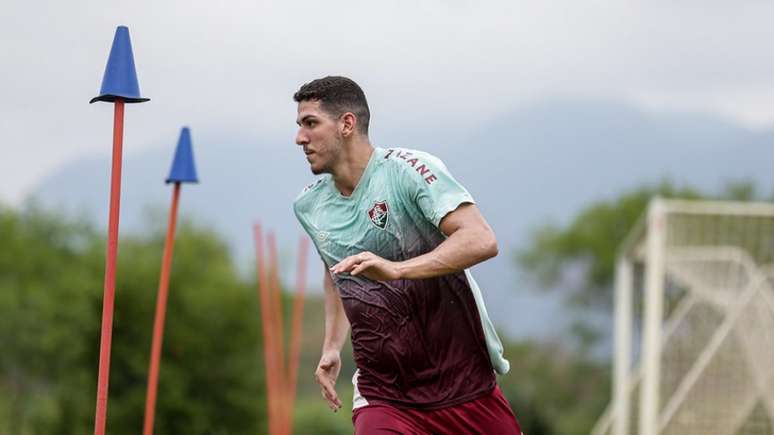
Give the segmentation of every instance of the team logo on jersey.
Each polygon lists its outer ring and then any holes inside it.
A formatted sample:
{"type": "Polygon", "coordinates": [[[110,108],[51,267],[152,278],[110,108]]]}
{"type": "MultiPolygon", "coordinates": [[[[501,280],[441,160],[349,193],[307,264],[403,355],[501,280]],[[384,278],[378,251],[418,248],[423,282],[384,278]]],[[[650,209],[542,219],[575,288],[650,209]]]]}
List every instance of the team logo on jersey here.
{"type": "Polygon", "coordinates": [[[380,229],[384,229],[387,225],[389,213],[389,209],[386,201],[377,201],[368,211],[368,215],[371,222],[380,229]]]}

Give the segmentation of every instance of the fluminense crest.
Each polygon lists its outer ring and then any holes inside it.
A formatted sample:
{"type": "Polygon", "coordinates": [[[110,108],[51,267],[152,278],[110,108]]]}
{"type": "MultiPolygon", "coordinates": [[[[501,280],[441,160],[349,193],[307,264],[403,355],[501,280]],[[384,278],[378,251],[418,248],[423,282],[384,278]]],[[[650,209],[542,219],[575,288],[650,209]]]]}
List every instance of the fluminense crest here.
{"type": "Polygon", "coordinates": [[[368,215],[371,222],[376,226],[381,229],[385,228],[387,224],[389,215],[389,209],[386,201],[377,201],[368,211],[368,215]]]}

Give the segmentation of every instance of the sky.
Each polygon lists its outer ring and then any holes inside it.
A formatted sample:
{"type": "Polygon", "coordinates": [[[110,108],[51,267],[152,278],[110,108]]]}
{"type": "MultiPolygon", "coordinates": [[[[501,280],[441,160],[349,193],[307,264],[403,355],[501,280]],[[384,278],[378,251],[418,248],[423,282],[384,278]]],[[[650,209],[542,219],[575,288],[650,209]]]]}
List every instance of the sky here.
{"type": "Polygon", "coordinates": [[[226,135],[257,142],[270,136],[293,146],[295,107],[290,95],[304,82],[332,73],[350,76],[364,87],[372,109],[374,129],[398,131],[402,128],[446,129],[453,125],[475,128],[503,111],[548,98],[575,97],[626,102],[648,111],[707,113],[756,130],[774,126],[774,58],[772,54],[774,2],[697,0],[669,1],[506,1],[432,0],[376,2],[370,1],[132,1],[55,1],[27,2],[10,0],[0,18],[0,202],[19,204],[44,176],[73,160],[110,155],[113,110],[107,103],[87,104],[98,92],[116,25],[129,26],[141,90],[152,102],[127,108],[124,153],[132,154],[158,143],[174,142],[181,125],[190,125],[207,137],[226,135]]]}

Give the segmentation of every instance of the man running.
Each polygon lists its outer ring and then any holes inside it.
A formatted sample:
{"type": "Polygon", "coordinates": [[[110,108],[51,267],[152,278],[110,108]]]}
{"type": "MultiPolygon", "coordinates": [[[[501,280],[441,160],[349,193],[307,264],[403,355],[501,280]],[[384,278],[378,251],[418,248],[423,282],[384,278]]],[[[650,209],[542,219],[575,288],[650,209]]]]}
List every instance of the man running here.
{"type": "Polygon", "coordinates": [[[303,85],[293,96],[298,106],[296,143],[302,147],[313,174],[322,176],[305,188],[294,203],[295,214],[325,263],[325,335],[322,355],[315,376],[330,407],[335,410],[343,406],[334,388],[341,367],[340,352],[350,327],[356,371],[354,377],[353,423],[357,435],[390,433],[413,434],[521,434],[520,428],[508,403],[497,386],[494,373],[507,374],[510,365],[502,356],[502,345],[487,314],[480,291],[468,268],[498,254],[495,236],[464,187],[457,182],[438,158],[423,152],[399,148],[373,148],[368,137],[370,113],[364,93],[356,83],[345,77],[325,77],[303,85]]]}

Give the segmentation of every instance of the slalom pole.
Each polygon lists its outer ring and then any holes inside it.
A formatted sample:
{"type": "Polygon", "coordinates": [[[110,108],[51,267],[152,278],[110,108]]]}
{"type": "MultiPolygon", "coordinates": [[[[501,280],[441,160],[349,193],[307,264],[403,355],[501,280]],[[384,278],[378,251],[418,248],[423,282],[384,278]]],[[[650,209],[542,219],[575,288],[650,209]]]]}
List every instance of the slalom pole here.
{"type": "Polygon", "coordinates": [[[167,233],[165,243],[155,316],[151,352],[151,358],[149,370],[143,431],[143,435],[149,435],[153,433],[159,365],[160,360],[167,301],[169,276],[169,269],[171,265],[177,209],[180,189],[180,183],[175,183],[167,233]]]}
{"type": "Polygon", "coordinates": [[[103,101],[114,103],[114,121],[107,244],[103,293],[103,301],[96,403],[94,435],[104,435],[106,426],[109,383],[109,378],[115,293],[115,281],[119,228],[123,135],[124,127],[124,103],[138,103],[150,100],[140,96],[130,39],[128,29],[124,26],[119,26],[116,30],[99,95],[89,102],[103,101]]]}
{"type": "Polygon", "coordinates": [[[165,183],[174,183],[172,198],[169,215],[168,227],[165,242],[158,291],[150,358],[143,431],[143,435],[151,435],[153,431],[158,382],[159,369],[162,347],[171,266],[173,253],[181,183],[199,183],[194,163],[189,128],[183,127],[176,149],[170,173],[165,183]]]}
{"type": "Polygon", "coordinates": [[[302,236],[299,242],[299,248],[296,281],[296,289],[293,306],[291,338],[289,360],[289,382],[288,391],[289,397],[287,403],[289,409],[288,422],[288,434],[292,434],[293,430],[293,412],[296,396],[297,381],[298,369],[300,361],[300,352],[302,335],[303,315],[304,295],[306,279],[306,265],[307,253],[309,242],[308,238],[302,236]]]}
{"type": "Polygon", "coordinates": [[[95,435],[103,435],[105,431],[108,399],[110,361],[112,338],[112,331],[115,291],[115,274],[117,258],[121,176],[124,104],[121,98],[117,98],[115,102],[113,146],[110,197],[107,250],[105,268],[99,362],[96,412],[95,421],[95,435]]]}
{"type": "Polygon", "coordinates": [[[270,304],[269,285],[266,270],[264,252],[263,238],[260,224],[254,224],[254,233],[256,252],[257,279],[258,283],[263,337],[263,351],[264,357],[267,399],[268,433],[271,435],[277,434],[276,428],[277,420],[276,379],[276,370],[274,366],[273,343],[273,336],[270,311],[270,304]]]}
{"type": "Polygon", "coordinates": [[[275,335],[273,339],[274,345],[273,357],[275,361],[277,384],[277,390],[276,399],[278,403],[278,434],[286,434],[287,428],[286,424],[288,411],[287,406],[287,378],[284,345],[284,324],[281,297],[281,291],[279,282],[278,259],[276,243],[276,239],[273,232],[269,232],[267,238],[268,243],[271,269],[270,281],[270,320],[273,325],[272,329],[275,335]]]}

